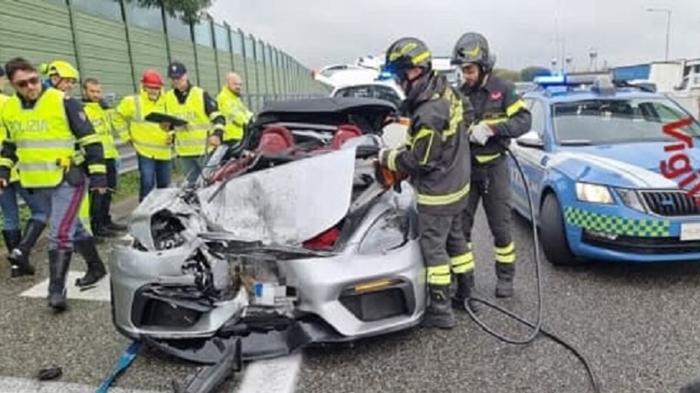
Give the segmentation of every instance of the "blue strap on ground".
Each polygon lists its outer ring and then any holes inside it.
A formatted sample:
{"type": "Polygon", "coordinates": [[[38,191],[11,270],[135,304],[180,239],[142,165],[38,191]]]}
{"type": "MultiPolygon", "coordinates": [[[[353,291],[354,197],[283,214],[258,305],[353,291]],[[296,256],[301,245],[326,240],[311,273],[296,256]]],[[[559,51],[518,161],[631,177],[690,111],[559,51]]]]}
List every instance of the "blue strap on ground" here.
{"type": "Polygon", "coordinates": [[[133,362],[141,346],[141,341],[133,341],[121,356],[105,380],[101,384],[96,391],[96,393],[107,393],[110,387],[123,372],[126,371],[133,362]]]}

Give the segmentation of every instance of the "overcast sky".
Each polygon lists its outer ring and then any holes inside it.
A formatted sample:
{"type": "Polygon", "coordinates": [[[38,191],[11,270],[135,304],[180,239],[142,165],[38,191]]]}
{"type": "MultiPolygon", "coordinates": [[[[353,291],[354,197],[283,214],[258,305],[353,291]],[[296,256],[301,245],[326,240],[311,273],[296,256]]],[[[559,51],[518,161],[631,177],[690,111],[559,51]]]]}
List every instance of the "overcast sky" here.
{"type": "Polygon", "coordinates": [[[553,56],[561,56],[563,46],[567,56],[572,56],[574,68],[586,68],[589,64],[589,49],[597,49],[599,67],[606,59],[609,65],[632,64],[664,59],[666,23],[666,13],[645,11],[650,7],[671,9],[670,59],[700,57],[700,0],[426,0],[420,1],[390,0],[216,0],[210,12],[218,20],[226,20],[231,24],[255,35],[286,51],[308,67],[319,68],[328,64],[353,62],[358,56],[382,52],[396,39],[410,34],[426,41],[436,55],[449,54],[457,38],[466,31],[479,31],[488,38],[497,57],[497,66],[516,69],[531,65],[548,66],[553,56]]]}

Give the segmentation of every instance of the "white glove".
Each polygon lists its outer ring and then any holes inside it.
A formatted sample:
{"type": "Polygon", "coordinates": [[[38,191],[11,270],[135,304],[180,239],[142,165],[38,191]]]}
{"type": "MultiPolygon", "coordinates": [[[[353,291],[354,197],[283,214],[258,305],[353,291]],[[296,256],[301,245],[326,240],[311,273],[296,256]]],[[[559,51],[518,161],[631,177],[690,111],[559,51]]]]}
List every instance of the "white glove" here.
{"type": "Polygon", "coordinates": [[[378,158],[380,165],[385,166],[388,158],[388,155],[391,150],[390,148],[385,148],[387,147],[380,149],[379,153],[378,154],[378,158]]]}
{"type": "Polygon", "coordinates": [[[481,145],[485,145],[490,137],[496,134],[494,132],[488,125],[482,123],[476,125],[472,127],[469,138],[470,142],[476,143],[481,145]]]}

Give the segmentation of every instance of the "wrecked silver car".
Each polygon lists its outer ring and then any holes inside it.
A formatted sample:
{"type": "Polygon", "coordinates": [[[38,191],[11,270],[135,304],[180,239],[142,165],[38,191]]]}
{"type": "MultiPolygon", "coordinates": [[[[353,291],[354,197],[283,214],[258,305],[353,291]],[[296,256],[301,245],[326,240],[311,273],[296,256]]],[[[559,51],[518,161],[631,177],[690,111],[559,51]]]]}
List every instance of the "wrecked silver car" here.
{"type": "Polygon", "coordinates": [[[389,102],[369,99],[340,99],[326,98],[272,103],[260,113],[240,146],[215,153],[195,188],[154,189],[132,214],[129,230],[133,241],[115,248],[110,265],[114,324],[122,334],[180,358],[211,366],[208,377],[198,379],[200,386],[187,391],[208,391],[216,380],[242,361],[281,356],[309,345],[349,341],[408,328],[419,323],[425,308],[424,266],[416,234],[416,217],[413,190],[407,183],[387,188],[376,173],[374,163],[385,121],[396,110],[389,102]]]}

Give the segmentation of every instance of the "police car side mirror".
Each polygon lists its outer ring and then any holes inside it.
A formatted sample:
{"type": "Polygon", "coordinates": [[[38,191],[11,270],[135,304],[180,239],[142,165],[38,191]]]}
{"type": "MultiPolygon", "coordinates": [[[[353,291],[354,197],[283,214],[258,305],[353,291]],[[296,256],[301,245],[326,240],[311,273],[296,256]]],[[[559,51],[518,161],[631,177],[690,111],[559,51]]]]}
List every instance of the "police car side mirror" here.
{"type": "Polygon", "coordinates": [[[544,144],[542,140],[536,132],[532,131],[516,139],[516,143],[520,146],[524,147],[542,149],[544,148],[544,144]]]}

